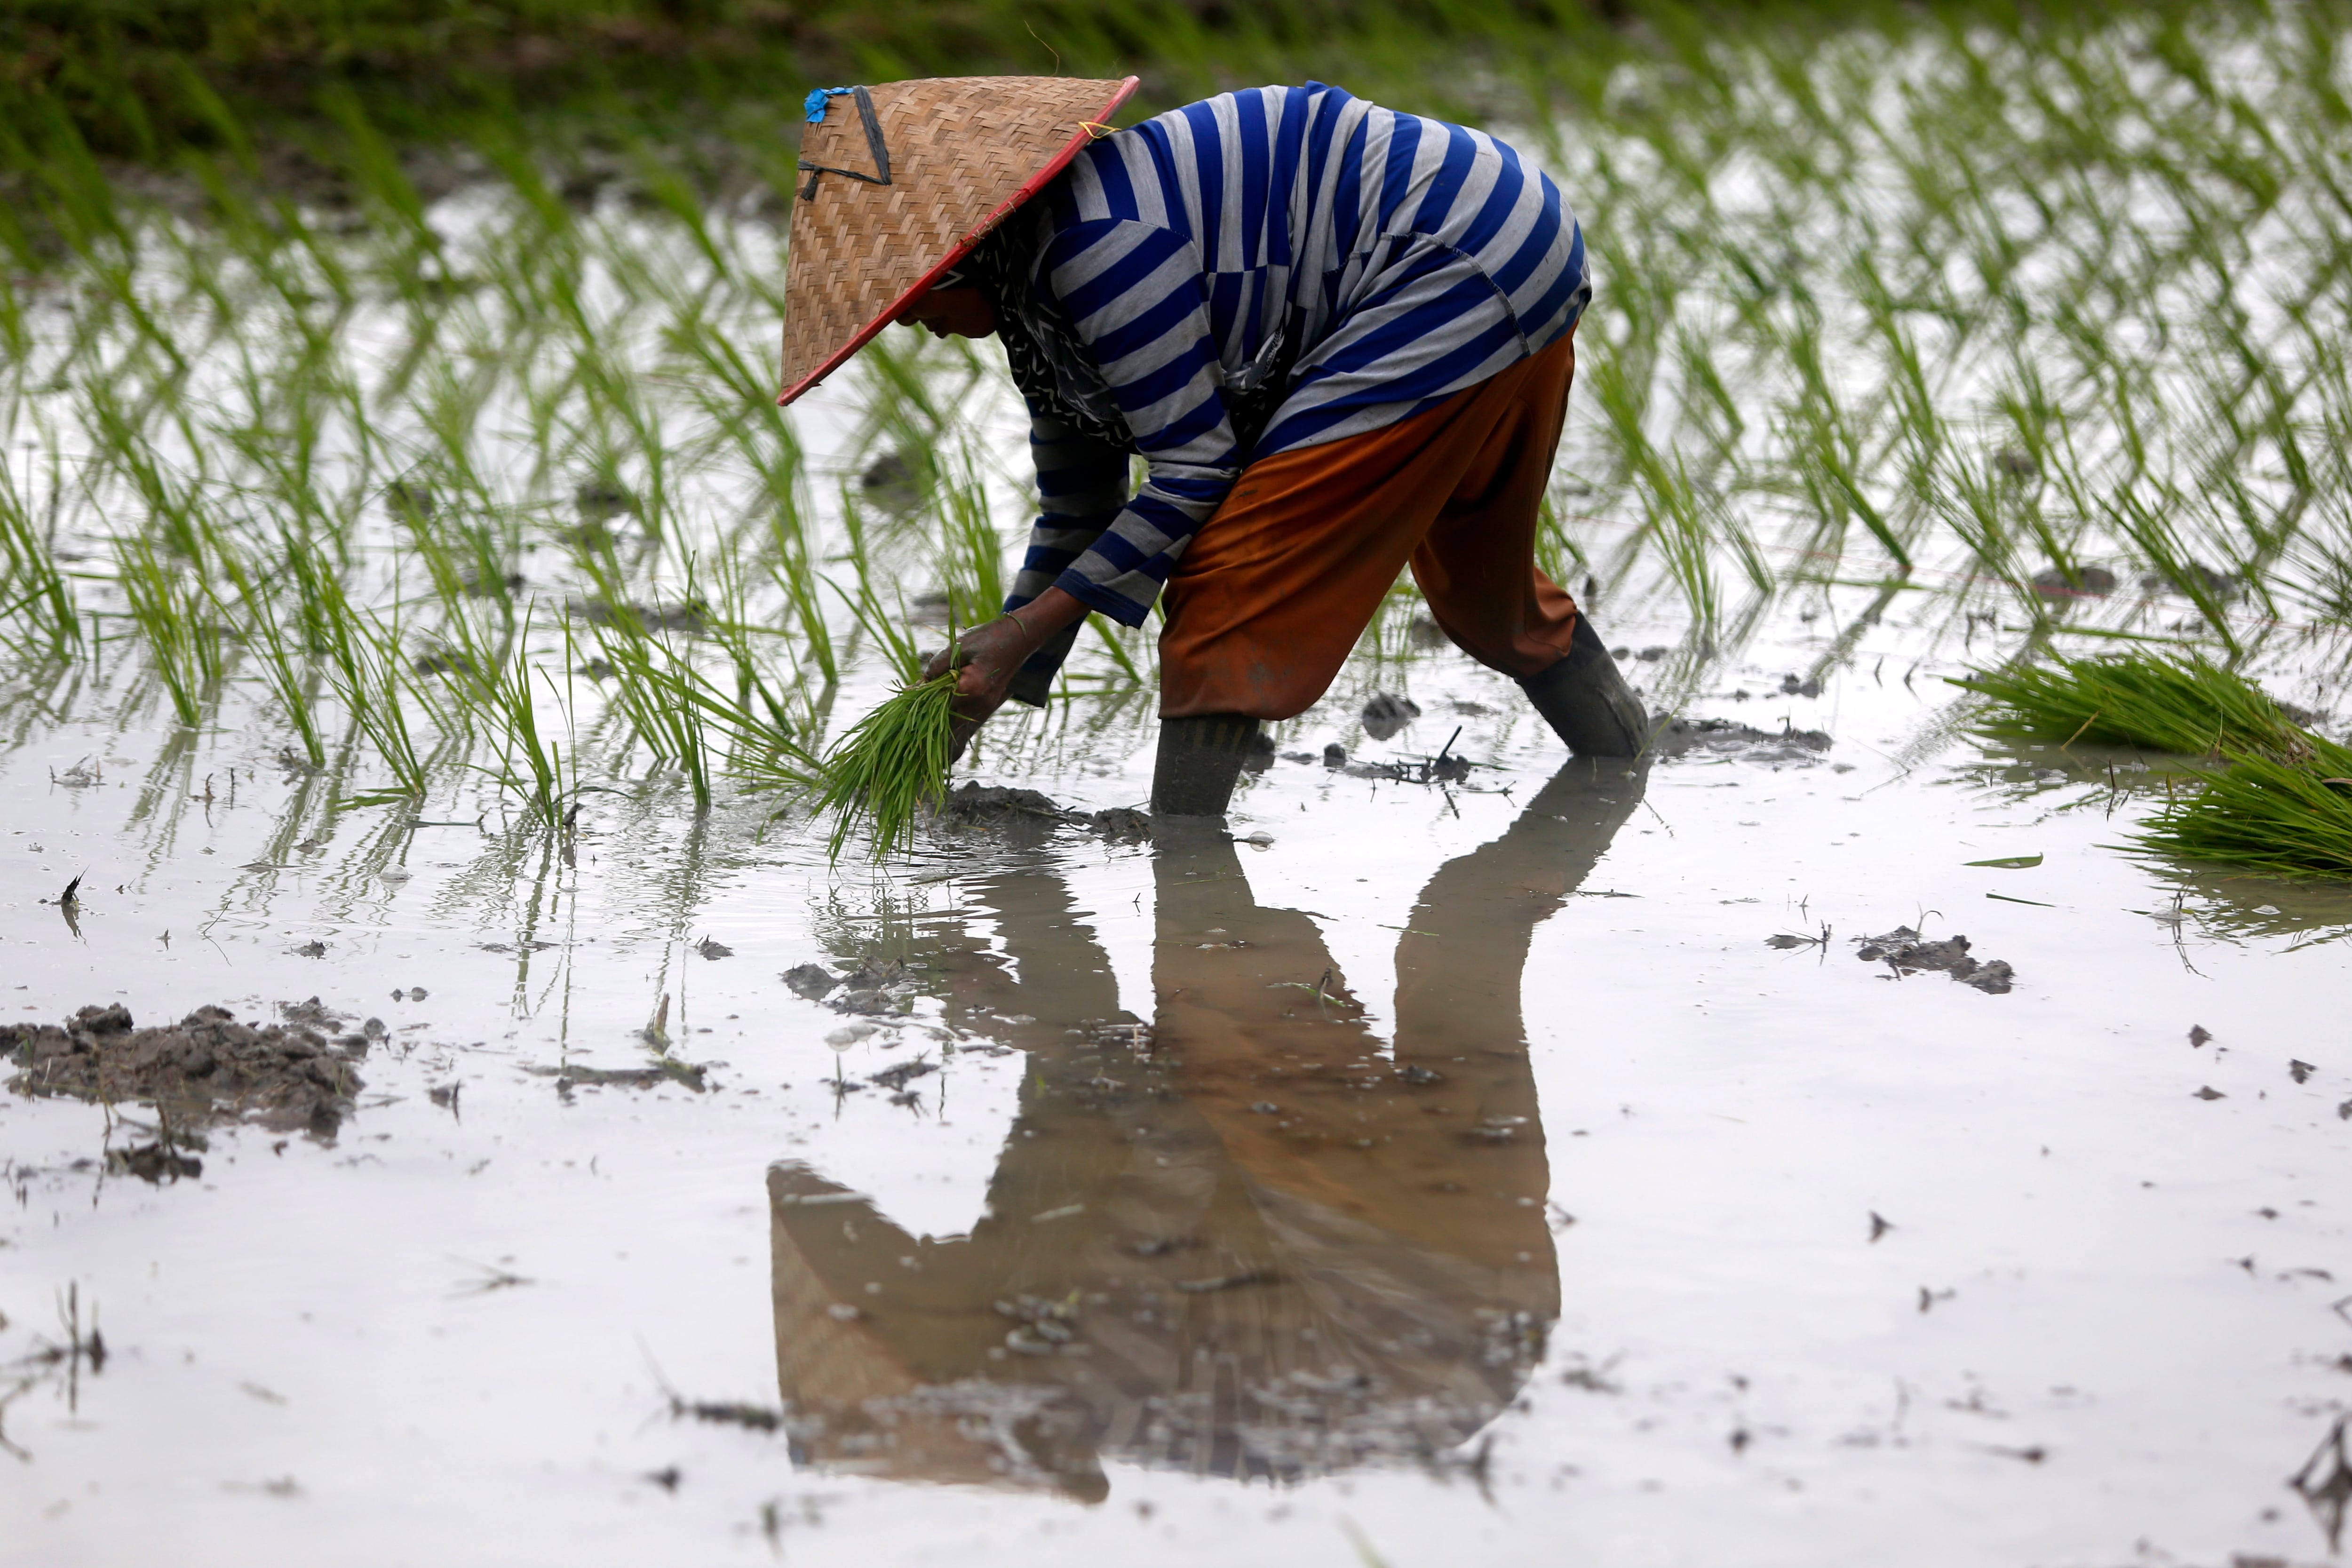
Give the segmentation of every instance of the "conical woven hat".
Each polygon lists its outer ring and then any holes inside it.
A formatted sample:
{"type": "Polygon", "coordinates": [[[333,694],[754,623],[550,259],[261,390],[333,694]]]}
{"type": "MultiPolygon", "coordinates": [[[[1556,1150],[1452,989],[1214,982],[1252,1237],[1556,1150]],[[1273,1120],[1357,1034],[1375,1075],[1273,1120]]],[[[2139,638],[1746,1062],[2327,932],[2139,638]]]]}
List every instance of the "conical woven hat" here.
{"type": "Polygon", "coordinates": [[[901,308],[1062,170],[1136,89],[1137,78],[1111,80],[1012,77],[919,79],[810,96],[823,120],[805,126],[790,228],[781,404],[793,402],[881,331],[901,308]]]}

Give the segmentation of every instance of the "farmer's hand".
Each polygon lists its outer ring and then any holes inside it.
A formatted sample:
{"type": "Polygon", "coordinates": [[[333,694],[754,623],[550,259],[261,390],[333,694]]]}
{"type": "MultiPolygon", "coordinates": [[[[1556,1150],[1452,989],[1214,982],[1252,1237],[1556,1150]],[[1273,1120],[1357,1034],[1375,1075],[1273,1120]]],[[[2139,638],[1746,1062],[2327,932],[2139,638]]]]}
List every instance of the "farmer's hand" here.
{"type": "Polygon", "coordinates": [[[1063,628],[1084,616],[1087,606],[1059,588],[1052,588],[1019,610],[961,633],[954,647],[935,655],[924,671],[926,679],[934,679],[954,667],[960,672],[954,709],[956,721],[952,757],[960,758],[976,731],[1007,699],[1012,679],[1029,658],[1063,628]]]}

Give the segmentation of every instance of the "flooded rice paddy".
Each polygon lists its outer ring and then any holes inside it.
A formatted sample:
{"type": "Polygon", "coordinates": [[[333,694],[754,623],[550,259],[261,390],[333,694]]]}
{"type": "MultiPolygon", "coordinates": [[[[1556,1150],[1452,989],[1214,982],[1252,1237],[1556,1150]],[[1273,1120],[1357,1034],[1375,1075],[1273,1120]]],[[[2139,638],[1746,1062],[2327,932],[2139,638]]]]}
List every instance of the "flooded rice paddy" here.
{"type": "Polygon", "coordinates": [[[797,775],[919,651],[991,606],[1026,520],[1020,419],[991,360],[899,339],[784,418],[764,398],[781,285],[774,200],[753,172],[700,188],[644,149],[564,169],[487,143],[434,173],[348,129],[345,198],[257,196],[225,160],[206,211],[125,190],[62,156],[45,201],[60,253],[10,278],[5,510],[10,662],[0,708],[0,1023],[79,1027],[27,1038],[0,1111],[0,1563],[1002,1562],[2211,1564],[2331,1561],[2352,1499],[2352,1251],[2344,1214],[2352,1054],[2342,1019],[2352,891],[2147,858],[2130,835],[2192,764],[2086,747],[1988,747],[1943,678],[2004,660],[2147,643],[2209,647],[2342,734],[2346,279],[2336,42],[2285,11],[2192,35],[2126,26],[2045,49],[1996,35],[1710,47],[1621,65],[1547,153],[1590,224],[1599,274],[1547,547],[1671,730],[1639,763],[1570,763],[1509,685],[1448,650],[1402,590],[1325,703],[1276,733],[1227,826],[1140,825],[1154,732],[1150,638],[1090,636],[1055,705],[993,722],[966,772],[983,786],[891,862],[829,861],[797,775]]]}

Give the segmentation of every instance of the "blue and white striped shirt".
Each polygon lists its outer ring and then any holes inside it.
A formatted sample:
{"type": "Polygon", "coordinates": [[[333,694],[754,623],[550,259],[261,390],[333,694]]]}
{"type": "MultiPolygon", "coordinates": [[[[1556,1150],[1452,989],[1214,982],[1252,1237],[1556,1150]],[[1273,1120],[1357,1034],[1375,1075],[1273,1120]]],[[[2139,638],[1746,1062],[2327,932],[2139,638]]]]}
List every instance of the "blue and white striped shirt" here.
{"type": "Polygon", "coordinates": [[[1378,108],[1333,87],[1312,83],[1221,94],[1091,143],[1038,199],[1035,287],[1055,300],[1097,363],[1150,471],[1137,493],[1127,497],[1128,453],[1041,414],[1034,424],[1043,511],[1008,608],[1055,584],[1122,624],[1139,625],[1190,541],[1252,459],[1385,427],[1482,381],[1568,333],[1591,297],[1581,229],[1554,184],[1507,145],[1476,131],[1378,108]],[[1287,366],[1286,390],[1245,448],[1232,419],[1234,401],[1287,366]]]}

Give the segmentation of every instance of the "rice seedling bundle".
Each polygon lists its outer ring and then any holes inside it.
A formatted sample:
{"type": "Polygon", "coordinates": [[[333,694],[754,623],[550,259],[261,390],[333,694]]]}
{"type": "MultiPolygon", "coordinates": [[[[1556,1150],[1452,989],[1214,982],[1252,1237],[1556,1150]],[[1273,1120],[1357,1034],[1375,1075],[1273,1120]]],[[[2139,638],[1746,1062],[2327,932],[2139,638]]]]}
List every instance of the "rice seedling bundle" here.
{"type": "Polygon", "coordinates": [[[2310,753],[2300,762],[2260,754],[2244,754],[2194,792],[2171,802],[2137,839],[2147,849],[2193,859],[2228,863],[2265,874],[2296,879],[2352,879],[2352,750],[2310,736],[2310,753]]]}
{"type": "Polygon", "coordinates": [[[2310,738],[2264,693],[2247,680],[2197,654],[2173,659],[2137,651],[2128,654],[1977,672],[1951,682],[1992,700],[1976,727],[1993,737],[2128,745],[2184,754],[2222,757],[2261,752],[2289,760],[2307,754],[2310,738]]]}
{"type": "Polygon", "coordinates": [[[911,844],[913,826],[923,806],[944,794],[951,746],[956,676],[952,673],[908,685],[860,720],[824,760],[819,812],[835,814],[828,854],[835,862],[860,821],[870,823],[873,858],[877,861],[911,844]]]}
{"type": "Polygon", "coordinates": [[[2352,751],[2302,728],[2253,684],[2197,655],[2169,658],[2137,652],[2116,658],[2057,661],[2054,666],[1978,673],[1953,682],[1995,700],[1980,729],[1994,736],[2057,735],[2212,757],[2228,764],[2172,798],[2135,841],[2146,850],[2293,879],[2352,878],[2352,751]]]}

